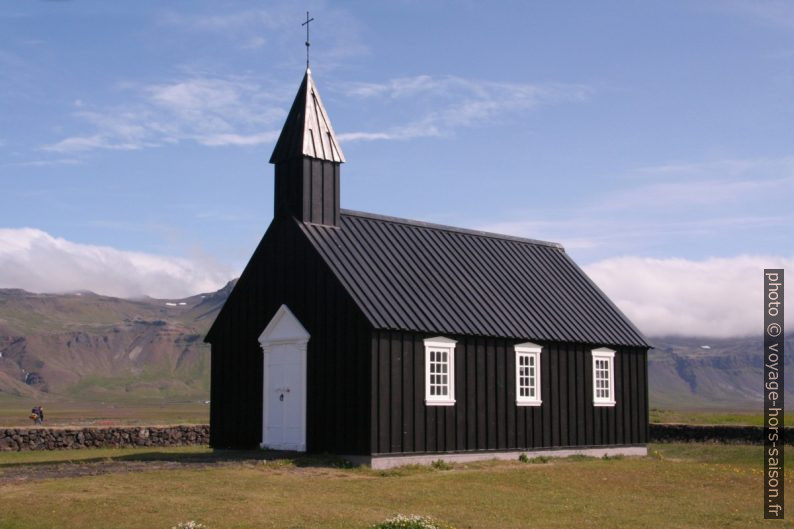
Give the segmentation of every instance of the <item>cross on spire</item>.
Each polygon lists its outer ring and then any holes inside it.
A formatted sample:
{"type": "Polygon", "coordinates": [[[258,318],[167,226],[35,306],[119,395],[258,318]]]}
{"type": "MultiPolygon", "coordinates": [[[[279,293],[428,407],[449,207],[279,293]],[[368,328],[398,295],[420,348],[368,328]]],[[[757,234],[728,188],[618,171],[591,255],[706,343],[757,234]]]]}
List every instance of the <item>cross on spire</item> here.
{"type": "Polygon", "coordinates": [[[307,71],[309,68],[309,49],[310,45],[309,30],[309,25],[311,21],[314,21],[314,18],[310,18],[308,10],[306,13],[306,21],[301,24],[302,26],[306,26],[306,34],[307,34],[305,43],[306,49],[306,61],[307,71]]]}

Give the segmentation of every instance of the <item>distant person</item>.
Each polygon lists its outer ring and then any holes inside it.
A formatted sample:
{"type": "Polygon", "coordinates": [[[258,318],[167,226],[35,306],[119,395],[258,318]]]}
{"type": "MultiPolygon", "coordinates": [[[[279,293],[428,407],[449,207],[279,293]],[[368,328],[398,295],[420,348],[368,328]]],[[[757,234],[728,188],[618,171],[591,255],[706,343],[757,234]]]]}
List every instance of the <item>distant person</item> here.
{"type": "Polygon", "coordinates": [[[44,414],[42,406],[36,406],[32,408],[30,418],[35,422],[33,423],[39,425],[43,424],[44,418],[44,414]]]}

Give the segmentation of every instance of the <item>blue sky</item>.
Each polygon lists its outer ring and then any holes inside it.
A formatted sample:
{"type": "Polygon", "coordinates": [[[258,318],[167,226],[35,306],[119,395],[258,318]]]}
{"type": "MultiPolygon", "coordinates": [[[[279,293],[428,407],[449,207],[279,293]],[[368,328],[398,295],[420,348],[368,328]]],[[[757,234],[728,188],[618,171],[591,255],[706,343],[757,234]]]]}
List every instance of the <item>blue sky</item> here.
{"type": "Polygon", "coordinates": [[[106,2],[96,1],[8,2],[0,5],[0,258],[0,285],[47,291],[86,288],[118,295],[184,295],[214,286],[239,273],[272,217],[272,167],[266,162],[304,71],[304,10],[312,11],[312,71],[349,163],[342,167],[342,207],[557,241],[625,308],[632,295],[620,289],[629,268],[638,281],[671,272],[671,282],[700,281],[694,269],[725,276],[724,289],[739,277],[760,287],[761,277],[746,277],[759,267],[792,263],[794,213],[794,3],[695,0],[684,2],[488,2],[401,1],[389,2],[106,2]],[[119,288],[118,267],[130,285],[119,288]]]}

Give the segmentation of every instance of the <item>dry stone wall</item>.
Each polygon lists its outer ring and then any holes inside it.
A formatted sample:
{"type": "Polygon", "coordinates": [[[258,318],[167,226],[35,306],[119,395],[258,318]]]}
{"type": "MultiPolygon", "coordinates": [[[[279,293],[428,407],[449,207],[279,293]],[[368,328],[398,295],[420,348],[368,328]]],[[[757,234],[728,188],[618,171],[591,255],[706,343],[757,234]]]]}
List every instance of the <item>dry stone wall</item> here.
{"type": "MultiPolygon", "coordinates": [[[[86,448],[159,447],[195,445],[209,445],[209,425],[181,425],[179,426],[151,427],[56,428],[41,427],[19,428],[0,428],[0,451],[46,450],[86,448]]],[[[652,442],[707,442],[749,444],[761,444],[763,439],[763,428],[756,426],[727,426],[664,424],[650,424],[650,437],[652,442]]],[[[794,444],[794,428],[785,428],[784,437],[786,444],[794,444]]]]}
{"type": "Polygon", "coordinates": [[[34,427],[30,428],[0,428],[0,451],[46,450],[91,448],[160,447],[209,444],[209,425],[181,425],[180,426],[146,427],[61,428],[34,427]]]}
{"type": "MultiPolygon", "coordinates": [[[[712,425],[660,424],[659,424],[650,424],[650,437],[652,442],[709,442],[735,444],[763,444],[763,428],[758,426],[712,425]]],[[[784,427],[783,436],[785,444],[794,444],[794,428],[784,427]]]]}

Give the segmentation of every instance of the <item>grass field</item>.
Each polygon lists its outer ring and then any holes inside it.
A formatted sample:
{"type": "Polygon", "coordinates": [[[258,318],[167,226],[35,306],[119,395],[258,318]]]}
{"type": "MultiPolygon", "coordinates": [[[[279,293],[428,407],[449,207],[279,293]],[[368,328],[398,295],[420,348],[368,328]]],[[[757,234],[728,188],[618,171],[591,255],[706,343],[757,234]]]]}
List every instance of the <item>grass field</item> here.
{"type": "MultiPolygon", "coordinates": [[[[203,402],[187,402],[142,404],[138,402],[130,403],[112,403],[53,401],[43,403],[48,425],[58,426],[149,425],[176,424],[200,424],[207,423],[209,419],[209,405],[203,402]]],[[[763,421],[763,411],[673,410],[650,408],[650,420],[654,423],[713,424],[761,425],[763,421]]],[[[37,403],[24,399],[0,397],[0,426],[28,426],[32,423],[28,418],[31,407],[37,403]]],[[[794,413],[786,413],[785,424],[794,424],[794,413]]]]}
{"type": "MultiPolygon", "coordinates": [[[[206,424],[209,420],[209,405],[199,402],[162,403],[149,405],[137,403],[127,405],[84,402],[76,403],[65,401],[42,402],[47,426],[91,426],[136,425],[195,424],[206,424]]],[[[31,409],[36,403],[21,399],[0,399],[0,426],[30,426],[33,422],[28,418],[31,409]]]]}
{"type": "Polygon", "coordinates": [[[91,528],[169,528],[180,521],[197,520],[212,528],[364,528],[397,512],[429,515],[461,528],[669,528],[793,527],[790,523],[763,522],[762,515],[761,447],[702,444],[652,444],[650,457],[601,459],[571,458],[544,463],[494,462],[454,465],[448,471],[424,467],[407,467],[386,471],[337,467],[332,460],[312,459],[266,461],[264,452],[237,453],[215,452],[203,447],[169,449],[86,450],[26,453],[0,453],[0,529],[91,528]],[[72,477],[79,470],[89,475],[72,477]]]}
{"type": "MultiPolygon", "coordinates": [[[[763,410],[754,411],[731,411],[709,410],[674,410],[651,408],[650,413],[650,422],[655,423],[669,423],[711,425],[752,425],[761,426],[763,422],[763,410]]],[[[787,425],[794,425],[794,413],[786,413],[784,418],[787,425]]]]}

